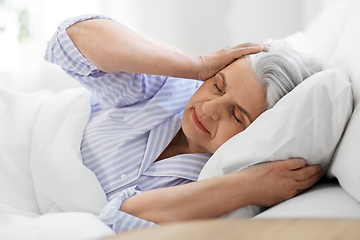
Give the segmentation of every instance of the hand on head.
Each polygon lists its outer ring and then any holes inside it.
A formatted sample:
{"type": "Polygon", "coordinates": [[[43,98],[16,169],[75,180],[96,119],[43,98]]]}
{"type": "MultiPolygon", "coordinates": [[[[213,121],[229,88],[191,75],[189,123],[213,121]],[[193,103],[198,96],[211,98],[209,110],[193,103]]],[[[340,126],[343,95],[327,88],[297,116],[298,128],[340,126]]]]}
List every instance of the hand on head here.
{"type": "Polygon", "coordinates": [[[202,80],[206,80],[214,75],[231,63],[237,59],[247,55],[252,54],[258,53],[262,51],[266,51],[270,48],[266,44],[250,43],[245,43],[232,47],[228,47],[220,50],[216,52],[201,56],[198,57],[199,62],[202,67],[199,73],[198,79],[202,80]]]}

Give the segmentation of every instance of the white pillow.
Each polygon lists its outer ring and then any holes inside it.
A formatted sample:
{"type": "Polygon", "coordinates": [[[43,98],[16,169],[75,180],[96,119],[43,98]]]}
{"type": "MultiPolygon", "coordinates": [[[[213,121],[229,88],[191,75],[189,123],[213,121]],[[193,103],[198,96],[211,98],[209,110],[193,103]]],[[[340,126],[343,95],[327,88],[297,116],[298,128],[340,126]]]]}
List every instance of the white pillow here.
{"type": "MultiPolygon", "coordinates": [[[[306,159],[308,164],[321,164],[323,168],[327,168],[352,111],[352,99],[351,86],[347,76],[339,68],[329,68],[312,76],[299,85],[291,92],[284,97],[271,109],[261,115],[244,131],[230,139],[217,150],[205,165],[199,176],[199,180],[238,171],[257,163],[298,157],[306,159]]],[[[239,217],[252,217],[260,211],[255,205],[240,209],[228,215],[239,217]]]]}
{"type": "Polygon", "coordinates": [[[335,155],[331,166],[329,169],[329,175],[334,176],[338,179],[341,186],[358,201],[360,202],[360,66],[360,48],[356,46],[360,43],[360,29],[359,25],[360,21],[360,2],[357,0],[357,5],[349,16],[342,35],[334,55],[333,61],[347,73],[351,81],[354,98],[354,111],[346,130],[335,155]]]}

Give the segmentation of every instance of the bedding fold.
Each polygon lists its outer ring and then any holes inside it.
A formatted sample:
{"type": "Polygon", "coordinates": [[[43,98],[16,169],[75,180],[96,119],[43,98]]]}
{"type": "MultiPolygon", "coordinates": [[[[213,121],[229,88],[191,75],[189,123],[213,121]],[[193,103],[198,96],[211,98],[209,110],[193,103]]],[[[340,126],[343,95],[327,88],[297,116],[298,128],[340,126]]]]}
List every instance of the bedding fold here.
{"type": "Polygon", "coordinates": [[[89,118],[91,93],[82,88],[68,90],[55,94],[49,91],[42,91],[30,94],[20,93],[0,89],[0,231],[0,239],[16,240],[21,239],[77,239],[97,239],[113,235],[113,231],[96,217],[107,203],[105,195],[95,175],[82,164],[80,149],[83,132],[89,118]]]}
{"type": "Polygon", "coordinates": [[[33,134],[31,152],[30,163],[36,197],[40,210],[42,214],[60,212],[86,212],[98,215],[107,203],[105,194],[95,175],[87,168],[83,165],[80,150],[83,133],[88,121],[90,115],[91,109],[90,103],[91,93],[84,89],[80,88],[78,89],[72,89],[53,95],[44,101],[36,121],[33,134]]]}
{"type": "MultiPolygon", "coordinates": [[[[19,93],[0,88],[0,178],[0,202],[1,206],[8,206],[30,215],[41,214],[36,200],[30,167],[30,153],[33,128],[43,102],[53,94],[49,91],[42,91],[35,93],[19,93]]],[[[5,208],[1,207],[0,212],[1,214],[5,208]]]]}

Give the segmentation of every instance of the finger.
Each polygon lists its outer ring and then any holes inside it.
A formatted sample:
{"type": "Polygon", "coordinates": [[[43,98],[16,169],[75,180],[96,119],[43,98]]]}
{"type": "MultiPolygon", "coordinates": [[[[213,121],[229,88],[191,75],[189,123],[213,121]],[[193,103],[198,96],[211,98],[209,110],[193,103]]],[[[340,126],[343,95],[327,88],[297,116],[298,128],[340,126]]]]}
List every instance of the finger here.
{"type": "Polygon", "coordinates": [[[279,161],[280,165],[281,163],[283,168],[284,167],[287,170],[291,171],[303,168],[306,164],[306,161],[304,159],[300,158],[295,158],[291,159],[279,161]]]}
{"type": "Polygon", "coordinates": [[[295,170],[293,170],[291,174],[293,175],[293,179],[297,180],[298,181],[302,181],[307,179],[319,173],[322,173],[322,169],[320,165],[314,165],[306,167],[305,167],[301,169],[295,170]]]}
{"type": "Polygon", "coordinates": [[[268,44],[258,43],[246,42],[248,43],[243,43],[238,45],[234,47],[234,49],[239,48],[244,48],[255,47],[259,46],[268,47],[270,46],[268,44]]]}
{"type": "Polygon", "coordinates": [[[269,49],[268,45],[255,43],[244,43],[246,44],[241,44],[233,48],[231,52],[233,55],[233,56],[235,59],[240,58],[247,55],[254,54],[264,51],[268,51],[269,49]]]}
{"type": "Polygon", "coordinates": [[[239,45],[239,48],[245,49],[246,48],[250,48],[261,47],[262,51],[266,51],[270,50],[270,46],[269,44],[259,43],[247,43],[239,45]]]}
{"type": "Polygon", "coordinates": [[[305,190],[306,189],[300,189],[302,190],[297,190],[297,194],[295,195],[299,195],[302,194],[305,190]]]}
{"type": "Polygon", "coordinates": [[[265,47],[262,45],[255,45],[257,46],[252,46],[239,48],[234,50],[233,51],[232,53],[236,54],[235,58],[239,58],[243,57],[247,55],[254,54],[264,51],[265,47]]]}
{"type": "Polygon", "coordinates": [[[243,51],[247,49],[252,49],[256,51],[266,51],[270,50],[270,46],[269,44],[259,43],[244,43],[236,46],[228,47],[223,48],[220,52],[243,51]]]}
{"type": "Polygon", "coordinates": [[[299,186],[298,187],[298,191],[304,190],[307,189],[313,185],[320,179],[323,174],[323,170],[317,172],[317,173],[302,181],[298,181],[299,186]]]}

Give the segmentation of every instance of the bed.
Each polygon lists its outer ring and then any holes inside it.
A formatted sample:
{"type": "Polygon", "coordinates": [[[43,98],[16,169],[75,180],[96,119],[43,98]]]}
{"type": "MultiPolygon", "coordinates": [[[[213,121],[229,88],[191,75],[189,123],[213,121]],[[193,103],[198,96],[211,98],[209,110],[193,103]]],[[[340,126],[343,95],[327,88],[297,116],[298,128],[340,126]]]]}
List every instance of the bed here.
{"type": "MultiPolygon", "coordinates": [[[[335,234],[335,227],[344,224],[352,227],[350,233],[345,226],[342,234],[359,234],[355,229],[360,229],[360,157],[360,115],[359,111],[360,83],[360,49],[357,45],[360,41],[360,0],[349,0],[340,2],[321,13],[304,31],[288,36],[287,40],[297,48],[314,53],[334,63],[312,81],[287,96],[269,115],[289,111],[291,99],[298,102],[297,107],[305,112],[303,118],[312,117],[309,125],[304,125],[302,133],[287,131],[288,137],[276,151],[273,145],[266,146],[276,132],[262,136],[261,151],[250,160],[244,152],[241,156],[232,149],[239,144],[243,144],[245,137],[232,138],[217,151],[204,168],[199,178],[201,180],[206,178],[240,170],[252,164],[294,156],[303,157],[313,163],[322,164],[327,171],[322,180],[309,190],[298,196],[267,209],[263,209],[256,206],[240,209],[217,220],[170,226],[118,235],[96,218],[106,204],[106,198],[95,176],[82,165],[78,148],[90,111],[90,94],[84,89],[72,89],[56,94],[46,91],[29,94],[20,94],[5,90],[0,90],[0,131],[2,135],[11,137],[0,139],[0,145],[5,147],[0,151],[1,172],[0,177],[0,187],[5,190],[0,196],[0,239],[101,239],[109,237],[124,239],[136,239],[140,236],[149,236],[147,231],[155,231],[163,236],[174,238],[182,233],[195,231],[193,226],[203,226],[224,232],[227,226],[254,225],[253,229],[262,228],[274,237],[279,233],[271,230],[277,227],[298,226],[305,230],[319,226],[324,226],[335,234]],[[311,142],[304,142],[304,136],[314,135],[311,142]],[[307,105],[305,99],[317,104],[307,105]],[[320,93],[312,89],[323,88],[320,93]],[[305,107],[314,106],[311,111],[305,107]]],[[[263,130],[259,127],[261,122],[267,120],[266,116],[259,119],[258,123],[248,128],[248,134],[259,136],[263,130]]],[[[199,238],[206,235],[206,231],[196,233],[199,238]]],[[[291,111],[297,119],[296,111],[291,111]]],[[[283,126],[278,122],[278,127],[283,126]]]]}

